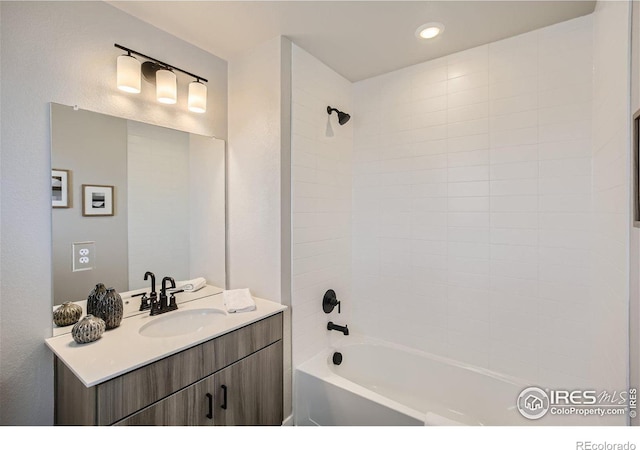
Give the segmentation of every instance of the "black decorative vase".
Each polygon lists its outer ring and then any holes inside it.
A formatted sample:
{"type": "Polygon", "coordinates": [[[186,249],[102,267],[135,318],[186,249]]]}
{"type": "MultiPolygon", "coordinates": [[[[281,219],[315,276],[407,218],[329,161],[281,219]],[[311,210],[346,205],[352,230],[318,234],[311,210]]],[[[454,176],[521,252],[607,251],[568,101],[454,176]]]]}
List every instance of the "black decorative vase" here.
{"type": "Polygon", "coordinates": [[[89,294],[87,298],[87,314],[97,316],[97,307],[100,301],[106,292],[106,286],[102,283],[98,283],[95,287],[89,294]]]}
{"type": "Polygon", "coordinates": [[[98,302],[96,315],[104,320],[106,325],[107,330],[115,328],[119,326],[123,317],[123,302],[119,292],[118,294],[114,288],[108,288],[105,293],[98,302]]]}

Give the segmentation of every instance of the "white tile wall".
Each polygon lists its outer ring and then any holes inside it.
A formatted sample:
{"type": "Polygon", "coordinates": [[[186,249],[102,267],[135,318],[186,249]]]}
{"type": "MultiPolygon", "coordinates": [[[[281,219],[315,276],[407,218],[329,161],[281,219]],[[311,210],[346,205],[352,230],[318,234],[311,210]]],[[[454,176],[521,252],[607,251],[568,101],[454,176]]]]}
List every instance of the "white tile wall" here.
{"type": "MultiPolygon", "coordinates": [[[[354,325],[348,320],[351,310],[351,199],[352,181],[365,179],[369,169],[364,164],[358,174],[352,175],[353,120],[342,126],[338,125],[336,114],[332,114],[330,121],[333,137],[327,137],[327,105],[353,115],[351,83],[337,74],[301,48],[293,44],[292,59],[292,192],[293,213],[292,222],[293,241],[292,246],[292,356],[294,367],[323,349],[330,343],[336,331],[327,331],[326,324],[331,320],[342,325],[354,325]],[[336,311],[328,315],[323,312],[321,301],[327,289],[334,289],[342,303],[341,314],[336,311]]],[[[402,231],[402,222],[391,220],[381,224],[380,230],[386,230],[390,235],[402,231]]],[[[392,198],[394,191],[378,193],[392,198]]],[[[398,170],[403,170],[402,161],[397,164],[398,170]]],[[[399,122],[395,125],[401,127],[403,123],[399,122]]]]}
{"type": "Polygon", "coordinates": [[[593,315],[597,318],[594,328],[594,351],[596,356],[590,360],[590,369],[595,373],[598,383],[611,389],[615,386],[625,386],[627,381],[628,349],[628,312],[629,284],[628,280],[629,218],[629,128],[629,4],[625,2],[598,2],[594,15],[594,71],[593,112],[594,122],[599,125],[593,129],[592,159],[593,163],[593,234],[591,278],[592,284],[593,315]]]}
{"type": "Polygon", "coordinates": [[[298,364],[327,346],[333,335],[325,330],[326,321],[347,322],[352,330],[454,358],[550,387],[579,387],[624,388],[626,372],[627,231],[626,66],[626,5],[622,2],[599,2],[595,14],[362,81],[353,86],[300,48],[293,48],[293,300],[293,363],[298,364]],[[328,104],[354,113],[346,127],[331,123],[335,137],[327,138],[325,109],[328,104]],[[322,314],[319,302],[327,288],[335,288],[344,304],[342,316],[322,314]]]}
{"type": "MultiPolygon", "coordinates": [[[[592,380],[589,363],[593,355],[590,332],[595,319],[589,299],[591,224],[592,19],[591,15],[354,84],[353,241],[353,330],[441,354],[552,387],[573,385],[584,386],[592,380]]],[[[615,170],[626,166],[609,162],[608,177],[617,177],[615,170]]],[[[603,192],[602,203],[611,198],[603,192]]]]}

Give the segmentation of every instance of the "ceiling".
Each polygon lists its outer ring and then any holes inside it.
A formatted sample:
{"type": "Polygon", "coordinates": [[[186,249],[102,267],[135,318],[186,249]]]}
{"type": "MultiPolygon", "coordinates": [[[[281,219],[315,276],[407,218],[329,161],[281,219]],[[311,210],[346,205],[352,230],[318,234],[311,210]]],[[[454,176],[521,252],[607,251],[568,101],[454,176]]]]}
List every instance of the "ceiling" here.
{"type": "Polygon", "coordinates": [[[526,32],[593,12],[596,1],[483,1],[479,0],[463,1],[441,1],[107,1],[112,5],[183,40],[226,60],[279,35],[284,35],[349,80],[354,82],[466,49],[526,32]],[[421,25],[432,20],[445,24],[445,32],[433,40],[419,41],[415,36],[415,30],[421,25]]]}

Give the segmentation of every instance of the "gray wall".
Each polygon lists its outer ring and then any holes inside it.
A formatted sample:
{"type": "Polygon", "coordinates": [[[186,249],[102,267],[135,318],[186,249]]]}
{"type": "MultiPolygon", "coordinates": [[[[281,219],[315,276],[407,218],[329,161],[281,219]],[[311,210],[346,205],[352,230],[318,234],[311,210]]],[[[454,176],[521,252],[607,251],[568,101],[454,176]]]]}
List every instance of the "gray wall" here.
{"type": "Polygon", "coordinates": [[[130,16],[103,2],[4,2],[0,2],[0,132],[1,186],[0,197],[0,280],[0,425],[47,425],[53,423],[53,358],[43,341],[51,335],[52,290],[49,103],[54,102],[187,131],[226,139],[227,121],[227,62],[130,16]],[[203,115],[189,113],[186,108],[186,81],[179,76],[179,103],[173,106],[164,106],[156,102],[149,86],[143,82],[143,91],[138,97],[123,93],[114,88],[116,57],[121,53],[112,45],[116,42],[208,78],[208,112],[203,115]]]}
{"type": "Polygon", "coordinates": [[[93,287],[99,282],[114,288],[119,292],[129,290],[127,263],[128,258],[127,217],[127,120],[82,110],[75,111],[70,106],[51,104],[52,168],[69,170],[70,208],[52,208],[53,252],[53,272],[54,304],[85,299],[93,287]],[[114,186],[114,216],[83,217],[82,184],[114,186]],[[95,269],[73,272],[72,242],[95,241],[95,269]]]}

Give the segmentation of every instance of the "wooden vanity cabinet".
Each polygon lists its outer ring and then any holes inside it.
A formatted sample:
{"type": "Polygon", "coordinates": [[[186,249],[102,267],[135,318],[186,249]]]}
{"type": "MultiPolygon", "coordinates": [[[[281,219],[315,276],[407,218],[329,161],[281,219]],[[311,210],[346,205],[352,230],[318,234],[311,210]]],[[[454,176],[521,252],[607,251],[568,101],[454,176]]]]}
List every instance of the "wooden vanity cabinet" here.
{"type": "Polygon", "coordinates": [[[87,389],[60,360],[56,360],[56,424],[89,425],[281,425],[283,418],[283,375],[282,312],[264,319],[87,389]]]}
{"type": "Polygon", "coordinates": [[[152,425],[156,424],[173,425],[282,425],[282,381],[281,370],[276,373],[268,368],[276,361],[282,361],[282,342],[279,341],[184,389],[116,423],[116,425],[152,425]]]}
{"type": "Polygon", "coordinates": [[[246,424],[269,425],[281,425],[283,420],[282,413],[283,395],[282,359],[283,355],[282,340],[222,370],[214,375],[214,392],[218,394],[218,402],[214,396],[213,420],[215,425],[231,425],[246,424]],[[277,373],[269,368],[271,361],[280,361],[280,369],[277,373]]]}

